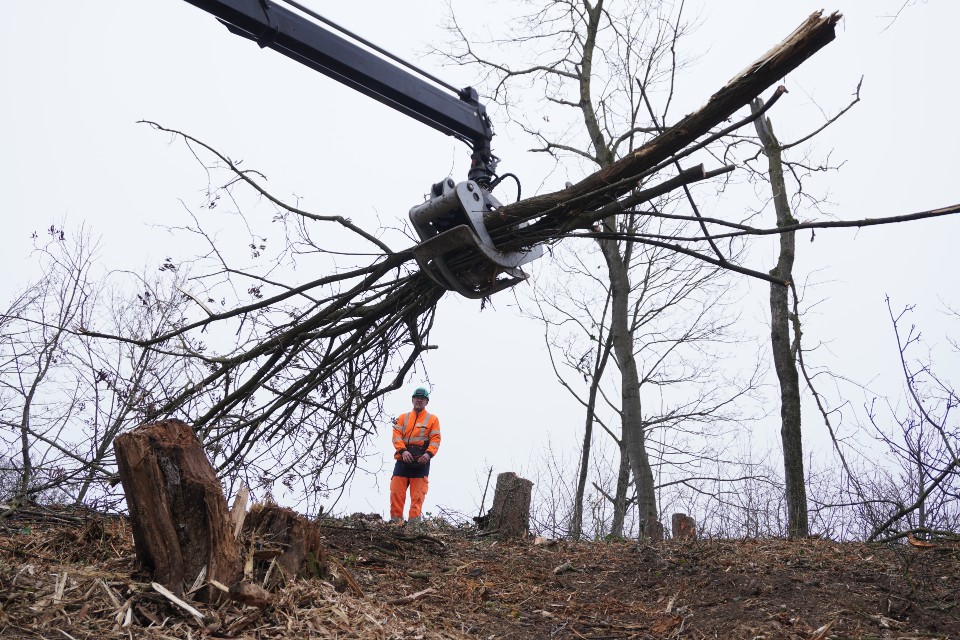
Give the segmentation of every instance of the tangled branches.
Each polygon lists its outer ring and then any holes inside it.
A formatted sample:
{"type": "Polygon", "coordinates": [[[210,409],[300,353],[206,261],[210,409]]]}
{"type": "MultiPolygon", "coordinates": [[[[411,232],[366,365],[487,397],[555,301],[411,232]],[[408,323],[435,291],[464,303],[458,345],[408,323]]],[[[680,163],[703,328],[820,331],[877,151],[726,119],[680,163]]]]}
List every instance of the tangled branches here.
{"type": "MultiPolygon", "coordinates": [[[[429,345],[435,306],[445,291],[415,265],[411,248],[395,252],[382,238],[383,229],[372,234],[340,216],[320,216],[281,201],[265,190],[260,176],[191,136],[150,124],[184,141],[206,168],[212,184],[225,172],[226,178],[207,193],[207,208],[233,208],[251,235],[246,259],[235,256],[196,219],[185,231],[205,244],[203,256],[190,265],[168,265],[187,279],[181,291],[196,303],[195,316],[179,318],[165,331],[150,337],[107,334],[85,326],[85,335],[126,341],[144,349],[193,361],[202,372],[163,397],[155,398],[148,418],[177,417],[193,424],[222,476],[245,470],[252,485],[263,479],[302,483],[301,491],[320,490],[319,475],[336,460],[354,468],[379,414],[383,395],[399,387],[429,345]],[[258,206],[272,207],[272,221],[283,228],[281,249],[268,256],[262,255],[273,243],[254,230],[241,190],[258,206]],[[327,275],[292,285],[291,271],[308,258],[311,271],[327,275]]],[[[660,178],[679,161],[760,116],[762,112],[714,130],[831,40],[839,16],[816,13],[780,44],[714,94],[704,107],[682,119],[627,156],[566,189],[503,207],[486,218],[495,244],[505,250],[522,249],[592,229],[594,222],[635,208],[685,185],[730,171],[732,166],[707,170],[701,165],[660,178]]],[[[684,253],[732,270],[768,280],[772,277],[735,263],[718,249],[706,224],[711,222],[696,216],[704,236],[681,239],[638,235],[627,239],[684,253]],[[689,242],[707,242],[713,253],[688,248],[689,242]]],[[[448,263],[461,273],[478,264],[478,256],[466,249],[448,254],[448,263]]],[[[733,225],[735,233],[782,232],[733,225]]],[[[781,87],[765,104],[768,110],[784,91],[781,87]]],[[[938,216],[960,210],[956,207],[935,212],[938,216]]]]}

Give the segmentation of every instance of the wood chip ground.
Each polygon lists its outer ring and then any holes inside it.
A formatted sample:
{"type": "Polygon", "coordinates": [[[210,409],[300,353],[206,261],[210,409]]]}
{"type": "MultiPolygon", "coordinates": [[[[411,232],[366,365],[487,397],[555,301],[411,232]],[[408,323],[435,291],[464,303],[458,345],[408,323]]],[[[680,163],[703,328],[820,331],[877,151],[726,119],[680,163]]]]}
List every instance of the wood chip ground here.
{"type": "Polygon", "coordinates": [[[55,519],[49,513],[17,516],[0,523],[0,638],[89,639],[95,638],[394,639],[639,639],[686,638],[839,640],[857,638],[915,640],[960,638],[960,549],[948,544],[883,546],[815,540],[705,540],[648,545],[629,542],[499,541],[470,529],[430,524],[420,531],[388,526],[375,517],[356,517],[322,522],[333,569],[329,580],[303,580],[275,585],[269,599],[253,606],[227,599],[215,606],[183,599],[188,609],[162,594],[135,565],[130,529],[124,517],[62,511],[55,519]]]}

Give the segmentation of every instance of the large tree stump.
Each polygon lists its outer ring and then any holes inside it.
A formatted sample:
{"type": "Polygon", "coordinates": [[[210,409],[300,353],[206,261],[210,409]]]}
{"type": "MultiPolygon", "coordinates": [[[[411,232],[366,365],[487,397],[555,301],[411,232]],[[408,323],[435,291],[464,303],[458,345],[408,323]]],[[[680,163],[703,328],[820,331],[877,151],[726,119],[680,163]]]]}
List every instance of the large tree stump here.
{"type": "Polygon", "coordinates": [[[528,533],[530,508],[533,483],[528,480],[521,478],[512,472],[498,474],[493,503],[489,516],[489,522],[488,527],[504,537],[522,537],[528,533]]]}
{"type": "Polygon", "coordinates": [[[259,566],[250,567],[257,576],[270,574],[268,581],[272,587],[281,577],[289,581],[297,577],[318,577],[326,574],[327,564],[319,526],[293,511],[276,505],[257,504],[253,507],[245,522],[244,529],[253,546],[253,557],[259,566]],[[269,564],[275,564],[281,576],[271,571],[269,564]]]}
{"type": "MultiPolygon", "coordinates": [[[[137,559],[156,581],[181,596],[206,568],[206,580],[215,580],[226,585],[233,585],[239,580],[242,569],[238,544],[231,529],[228,507],[221,486],[200,442],[187,424],[177,420],[168,420],[139,427],[116,438],[114,443],[120,478],[128,505],[137,559]]],[[[212,599],[216,591],[207,588],[196,594],[203,599],[212,599]]]]}

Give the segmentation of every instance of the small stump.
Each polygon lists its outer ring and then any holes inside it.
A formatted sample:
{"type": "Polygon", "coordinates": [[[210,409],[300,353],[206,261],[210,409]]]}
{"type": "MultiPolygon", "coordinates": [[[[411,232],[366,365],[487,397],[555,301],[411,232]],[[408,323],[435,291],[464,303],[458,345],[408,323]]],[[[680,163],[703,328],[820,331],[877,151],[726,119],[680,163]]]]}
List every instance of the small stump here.
{"type": "Polygon", "coordinates": [[[522,537],[527,535],[529,528],[529,516],[533,483],[528,480],[521,478],[512,472],[498,474],[493,503],[489,516],[488,527],[504,537],[522,537]]]}
{"type": "Polygon", "coordinates": [[[272,585],[281,577],[269,570],[270,563],[275,563],[283,578],[289,581],[298,576],[323,576],[328,569],[319,526],[292,510],[270,504],[257,504],[252,508],[244,523],[244,530],[254,546],[252,553],[256,563],[262,565],[254,568],[254,575],[260,576],[270,573],[268,582],[272,585]]]}
{"type": "Polygon", "coordinates": [[[692,540],[696,539],[696,524],[694,519],[682,513],[674,513],[672,516],[672,535],[675,540],[692,540]]]}

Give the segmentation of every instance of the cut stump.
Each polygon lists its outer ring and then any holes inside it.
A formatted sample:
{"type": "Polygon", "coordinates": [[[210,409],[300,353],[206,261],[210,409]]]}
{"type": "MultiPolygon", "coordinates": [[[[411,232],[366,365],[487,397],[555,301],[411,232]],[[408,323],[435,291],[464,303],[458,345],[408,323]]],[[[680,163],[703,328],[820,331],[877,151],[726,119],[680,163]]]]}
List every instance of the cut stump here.
{"type": "MultiPolygon", "coordinates": [[[[190,426],[178,420],[168,420],[142,426],[117,437],[114,442],[120,478],[128,505],[137,559],[156,581],[179,597],[205,570],[205,579],[231,585],[239,581],[242,569],[238,544],[232,531],[227,503],[219,481],[199,441],[190,426]]],[[[216,597],[217,589],[207,586],[193,596],[199,599],[210,600],[216,597]]]]}
{"type": "Polygon", "coordinates": [[[675,540],[692,540],[696,539],[696,524],[694,519],[682,513],[674,513],[672,516],[672,535],[675,540]]]}
{"type": "Polygon", "coordinates": [[[527,535],[529,528],[529,516],[533,483],[528,480],[521,478],[512,472],[498,474],[494,498],[489,517],[488,527],[503,537],[522,537],[527,535]]]}

